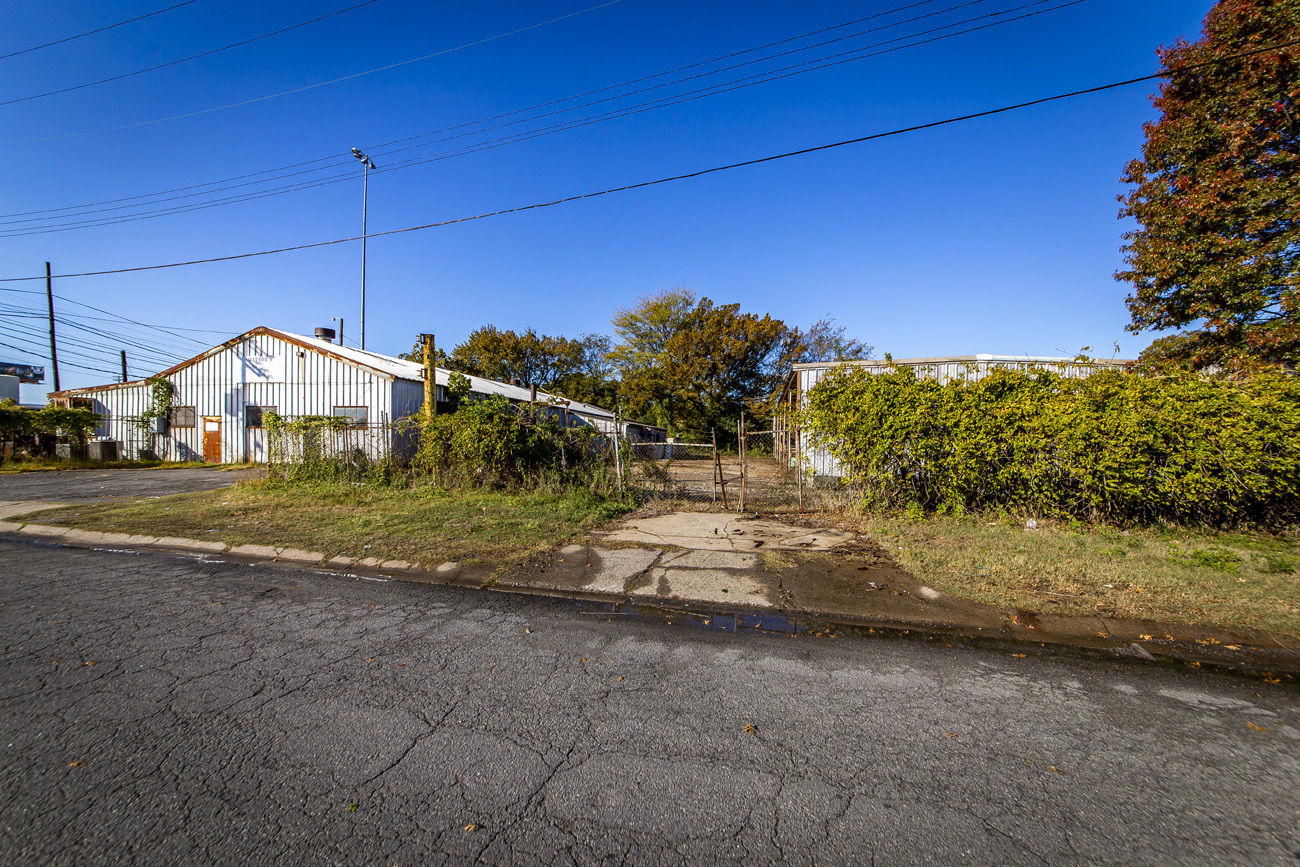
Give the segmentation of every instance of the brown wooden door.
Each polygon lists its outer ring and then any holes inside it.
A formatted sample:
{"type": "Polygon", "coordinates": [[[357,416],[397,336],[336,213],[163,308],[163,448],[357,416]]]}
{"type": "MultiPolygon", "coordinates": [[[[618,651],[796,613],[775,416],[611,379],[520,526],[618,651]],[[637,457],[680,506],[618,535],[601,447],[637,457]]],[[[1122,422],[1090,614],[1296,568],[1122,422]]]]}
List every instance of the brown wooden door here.
{"type": "Polygon", "coordinates": [[[203,417],[203,458],[206,463],[220,463],[222,459],[221,432],[221,417],[203,417]]]}

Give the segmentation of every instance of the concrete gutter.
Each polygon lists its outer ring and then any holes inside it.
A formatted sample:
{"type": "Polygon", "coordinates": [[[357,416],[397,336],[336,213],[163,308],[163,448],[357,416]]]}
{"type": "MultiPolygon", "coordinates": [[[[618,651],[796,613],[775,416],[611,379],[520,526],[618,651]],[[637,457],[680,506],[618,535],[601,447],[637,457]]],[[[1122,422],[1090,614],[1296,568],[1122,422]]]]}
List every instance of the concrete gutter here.
{"type": "MultiPolygon", "coordinates": [[[[493,566],[449,562],[427,563],[340,556],[276,546],[231,545],[218,541],[94,531],[0,519],[0,531],[76,547],[157,550],[333,570],[353,578],[384,578],[585,600],[622,613],[677,612],[703,622],[780,631],[821,633],[920,632],[980,639],[1083,648],[1146,661],[1165,660],[1281,674],[1300,674],[1300,639],[1252,630],[1214,629],[1097,617],[1072,617],[1001,610],[942,592],[919,583],[865,538],[833,529],[810,530],[771,520],[716,513],[678,513],[630,520],[612,532],[594,533],[590,544],[572,544],[495,577],[493,566]]],[[[26,512],[60,505],[26,503],[26,512]]],[[[14,518],[13,510],[0,508],[0,517],[14,518]]]]}

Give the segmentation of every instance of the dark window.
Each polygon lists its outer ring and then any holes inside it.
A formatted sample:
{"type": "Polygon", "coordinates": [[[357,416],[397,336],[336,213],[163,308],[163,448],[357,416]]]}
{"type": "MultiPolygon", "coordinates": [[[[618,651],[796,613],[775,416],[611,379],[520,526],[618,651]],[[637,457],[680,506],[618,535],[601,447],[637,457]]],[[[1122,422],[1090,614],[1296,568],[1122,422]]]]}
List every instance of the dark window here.
{"type": "Polygon", "coordinates": [[[366,407],[335,407],[333,413],[334,417],[341,417],[349,419],[349,424],[353,426],[359,426],[368,424],[368,412],[366,407]]]}
{"type": "Polygon", "coordinates": [[[261,406],[247,405],[245,409],[246,413],[246,427],[251,428],[260,428],[264,427],[264,418],[267,413],[275,413],[277,408],[274,406],[261,406]]]}
{"type": "Polygon", "coordinates": [[[196,417],[195,408],[191,406],[189,407],[171,407],[169,418],[169,423],[172,427],[181,428],[192,428],[196,427],[196,417]]]}

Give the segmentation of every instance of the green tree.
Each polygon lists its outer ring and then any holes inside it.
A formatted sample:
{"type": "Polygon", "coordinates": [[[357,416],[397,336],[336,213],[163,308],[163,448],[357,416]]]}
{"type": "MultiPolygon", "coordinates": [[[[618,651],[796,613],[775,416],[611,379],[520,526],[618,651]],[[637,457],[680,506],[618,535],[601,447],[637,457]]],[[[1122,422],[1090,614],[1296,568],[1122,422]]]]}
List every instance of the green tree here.
{"type": "Polygon", "coordinates": [[[642,298],[634,308],[617,311],[613,323],[619,341],[609,354],[619,374],[620,387],[628,413],[667,427],[674,434],[708,435],[709,429],[732,430],[741,410],[760,418],[768,415],[773,398],[793,362],[868,357],[872,348],[845,335],[846,329],[826,317],[805,330],[790,327],[780,320],[741,311],[738,304],[719,305],[680,287],[642,298]]]}
{"type": "Polygon", "coordinates": [[[1115,275],[1134,287],[1127,301],[1132,317],[1131,331],[1188,329],[1158,342],[1143,356],[1196,364],[1245,365],[1295,360],[1300,352],[1300,310],[1297,278],[1300,265],[1300,70],[1295,47],[1240,57],[1234,55],[1300,39],[1300,4],[1291,0],[1219,0],[1205,19],[1203,37],[1195,43],[1180,41],[1158,53],[1170,73],[1154,100],[1161,118],[1146,125],[1143,157],[1129,164],[1122,179],[1133,188],[1122,198],[1121,217],[1135,217],[1140,227],[1124,236],[1126,268],[1115,275]]]}
{"type": "MultiPolygon", "coordinates": [[[[525,385],[536,384],[540,389],[571,399],[612,407],[616,398],[616,387],[607,355],[610,349],[610,339],[604,335],[590,334],[574,339],[559,336],[539,335],[533,328],[520,333],[487,325],[472,331],[463,342],[455,346],[450,355],[437,348],[438,366],[458,372],[507,382],[513,379],[525,385]]],[[[421,348],[418,341],[412,351],[400,356],[417,362],[421,360],[421,348]]]]}

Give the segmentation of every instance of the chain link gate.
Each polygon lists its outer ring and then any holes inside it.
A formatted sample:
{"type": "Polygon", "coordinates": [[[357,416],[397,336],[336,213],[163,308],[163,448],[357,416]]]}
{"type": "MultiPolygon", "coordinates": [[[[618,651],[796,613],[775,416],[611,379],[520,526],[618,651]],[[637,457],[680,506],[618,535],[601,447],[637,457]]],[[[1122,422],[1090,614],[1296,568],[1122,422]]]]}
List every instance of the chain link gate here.
{"type": "Polygon", "coordinates": [[[815,478],[807,461],[803,460],[802,432],[786,416],[778,417],[768,429],[749,430],[750,420],[743,415],[737,421],[735,445],[728,447],[718,446],[716,432],[709,443],[627,443],[628,464],[625,474],[628,484],[668,508],[674,503],[745,512],[786,512],[833,509],[845,505],[851,498],[851,492],[836,480],[815,478]]]}

